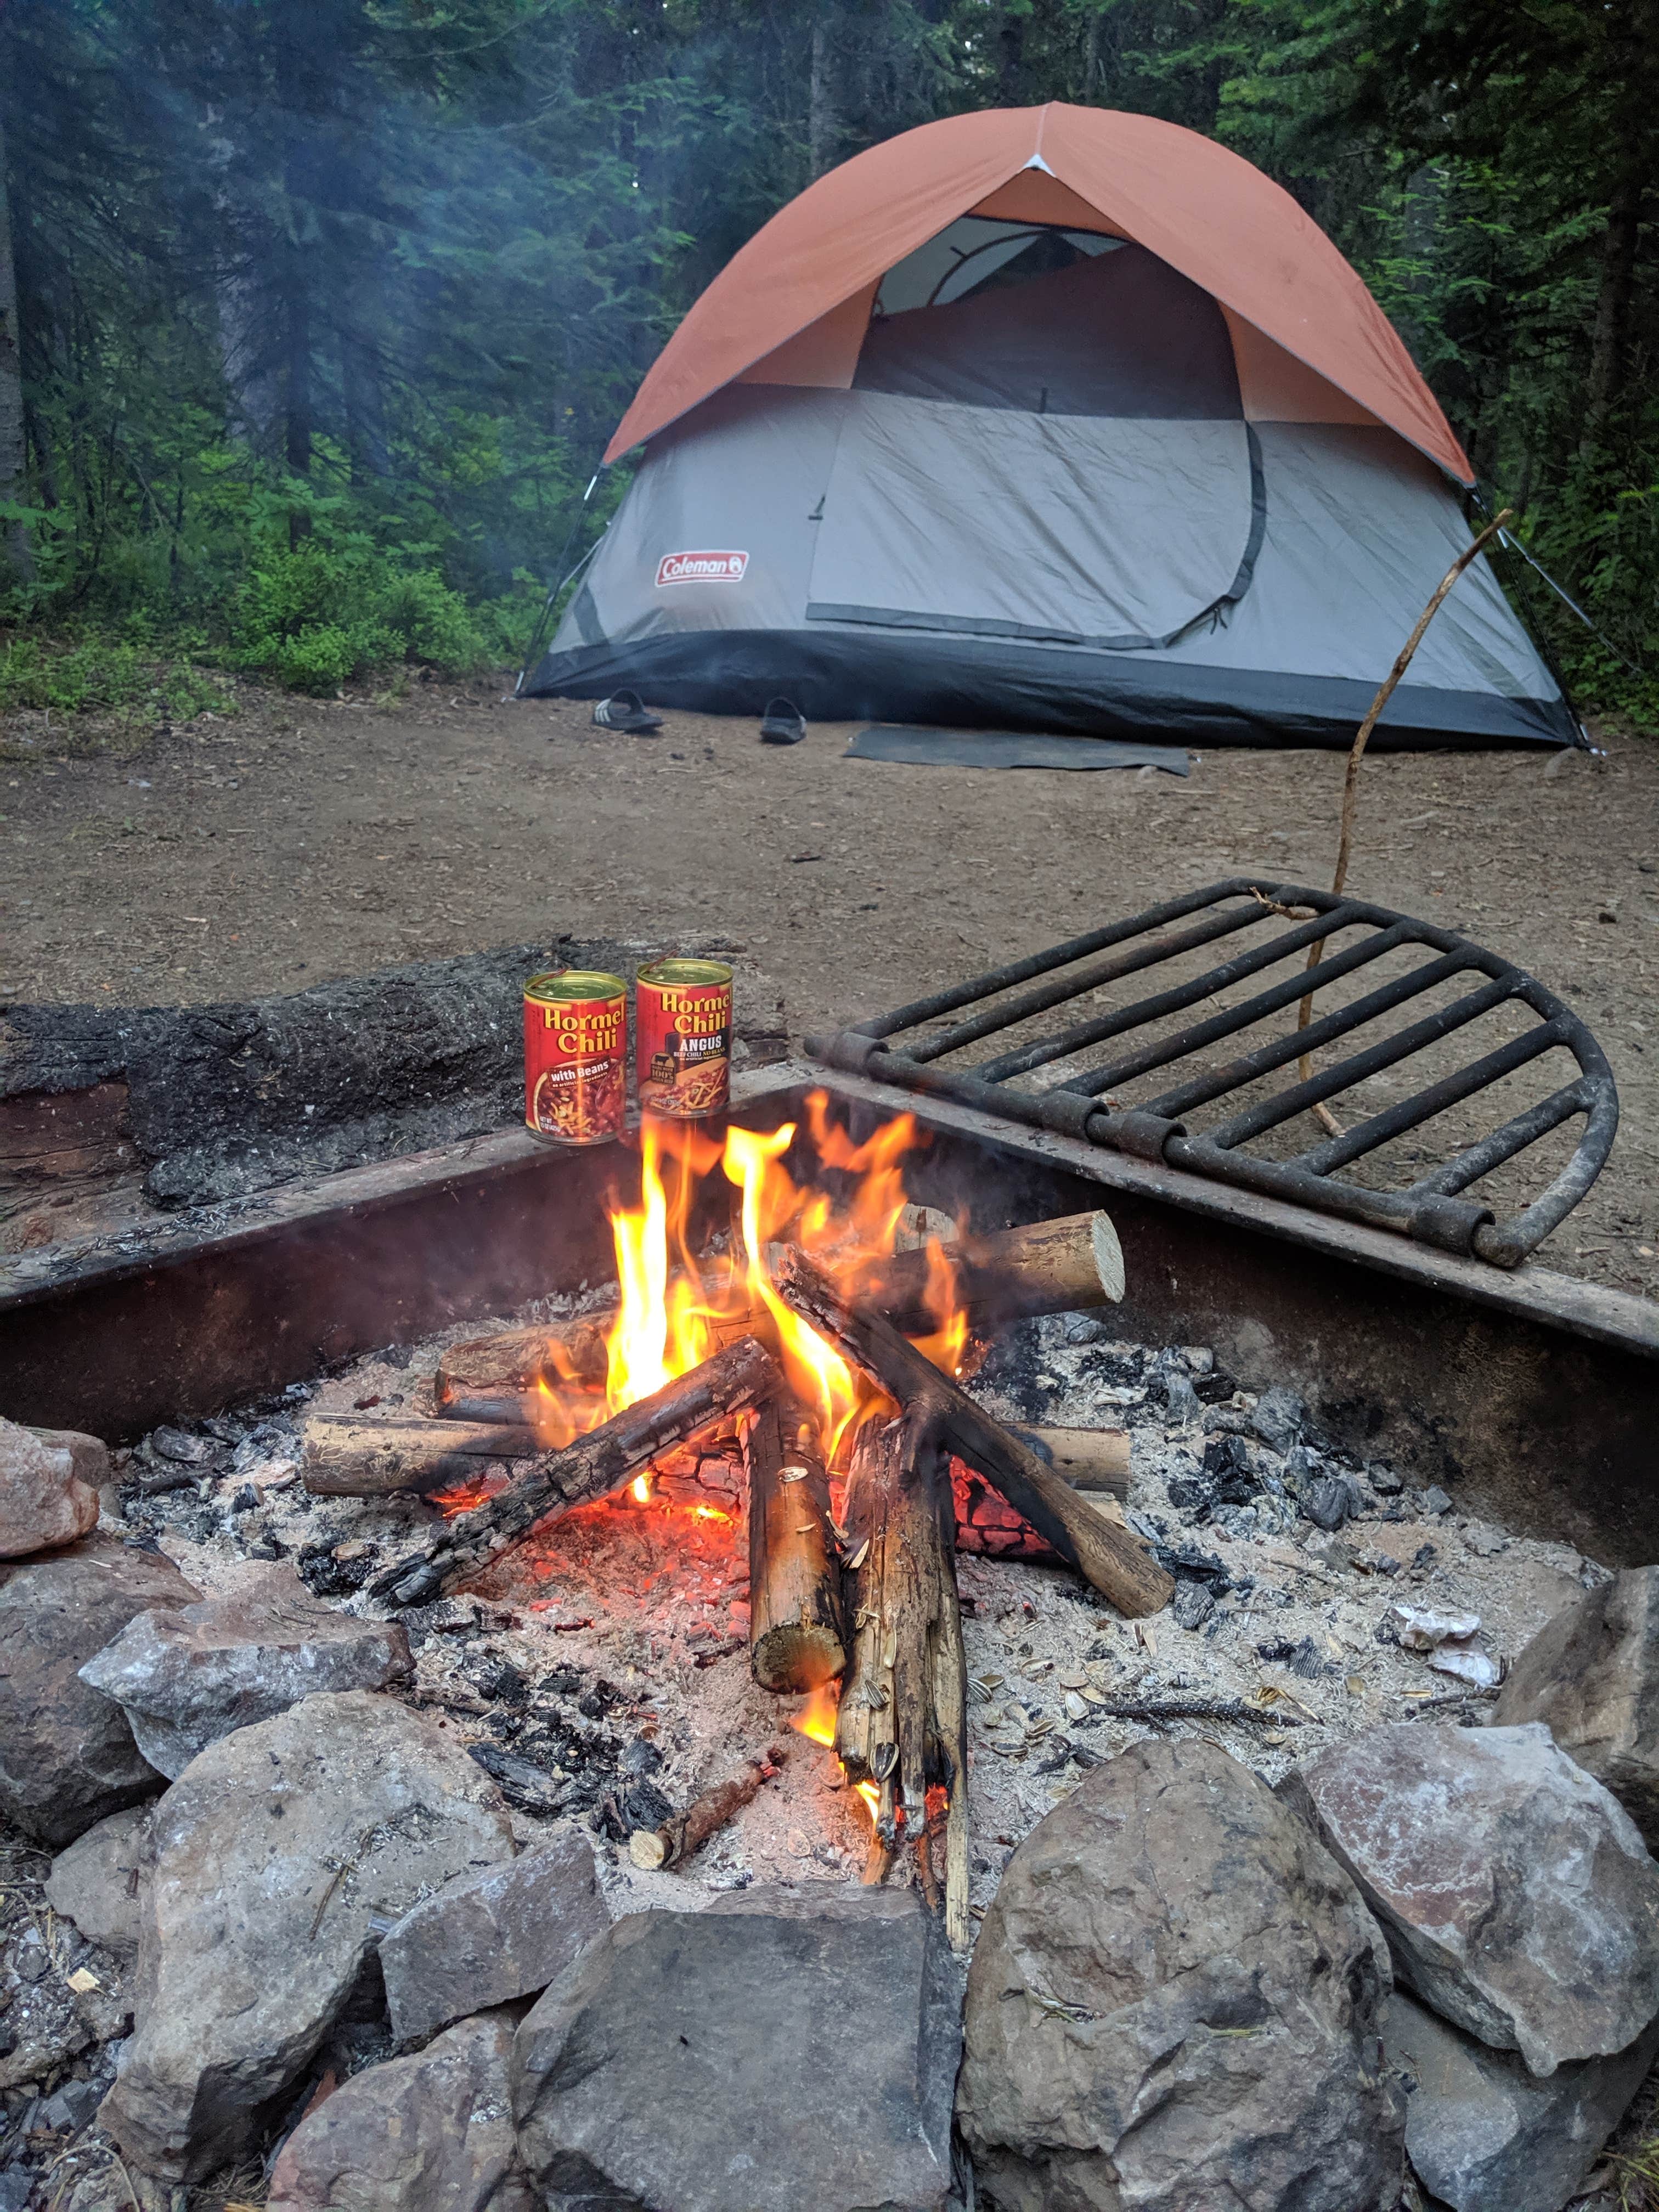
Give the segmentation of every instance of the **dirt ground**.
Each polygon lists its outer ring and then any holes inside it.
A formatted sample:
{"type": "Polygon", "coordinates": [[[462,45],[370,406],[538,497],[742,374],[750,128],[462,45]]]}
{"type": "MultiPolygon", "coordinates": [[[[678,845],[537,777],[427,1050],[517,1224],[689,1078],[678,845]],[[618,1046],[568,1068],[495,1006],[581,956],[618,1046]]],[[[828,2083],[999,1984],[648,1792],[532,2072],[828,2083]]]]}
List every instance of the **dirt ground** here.
{"type": "MultiPolygon", "coordinates": [[[[1184,781],[1156,771],[1078,773],[914,768],[843,759],[852,726],[817,725],[799,747],[762,746],[752,721],[674,713],[649,740],[595,731],[586,703],[505,701],[505,683],[416,684],[404,699],[314,702],[243,689],[236,714],[155,732],[16,714],[0,726],[0,1000],[142,1005],[244,999],[409,961],[555,934],[728,933],[783,991],[796,1036],[831,1018],[874,1012],[1216,878],[1248,869],[1315,884],[1330,880],[1343,763],[1337,754],[1206,751],[1184,781]]],[[[1585,1016],[1614,1066],[1624,1117],[1609,1169],[1542,1255],[1552,1264],[1626,1290],[1659,1291],[1659,743],[1603,733],[1609,757],[1522,754],[1380,756],[1364,767],[1351,889],[1467,932],[1526,965],[1585,1016]]]]}

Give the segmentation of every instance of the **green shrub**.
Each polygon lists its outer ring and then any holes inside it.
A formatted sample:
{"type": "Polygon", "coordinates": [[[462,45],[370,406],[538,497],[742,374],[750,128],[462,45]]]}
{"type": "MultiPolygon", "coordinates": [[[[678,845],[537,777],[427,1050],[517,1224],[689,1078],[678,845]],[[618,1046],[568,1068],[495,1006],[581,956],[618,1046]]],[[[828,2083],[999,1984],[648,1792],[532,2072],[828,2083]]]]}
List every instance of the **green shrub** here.
{"type": "Polygon", "coordinates": [[[446,674],[466,674],[489,664],[490,641],[463,599],[429,566],[410,567],[359,533],[338,538],[319,532],[286,550],[256,551],[235,599],[228,659],[293,689],[326,693],[349,681],[411,660],[428,664],[446,674]]]}
{"type": "Polygon", "coordinates": [[[70,642],[52,642],[33,635],[16,635],[0,647],[0,713],[24,708],[70,713],[100,712],[184,721],[207,709],[223,714],[235,711],[230,688],[185,658],[160,662],[137,642],[96,637],[70,642]]]}

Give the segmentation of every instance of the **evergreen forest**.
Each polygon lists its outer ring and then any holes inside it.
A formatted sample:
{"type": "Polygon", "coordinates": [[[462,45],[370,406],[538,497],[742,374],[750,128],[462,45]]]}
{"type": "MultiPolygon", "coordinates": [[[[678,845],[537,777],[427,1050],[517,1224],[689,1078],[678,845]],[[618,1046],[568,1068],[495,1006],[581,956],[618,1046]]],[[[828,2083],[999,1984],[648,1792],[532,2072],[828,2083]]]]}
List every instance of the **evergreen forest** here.
{"type": "Polygon", "coordinates": [[[1487,507],[1513,506],[1522,540],[1595,626],[1522,566],[1518,586],[1587,709],[1659,715],[1659,0],[64,0],[0,2],[0,703],[93,705],[145,684],[185,701],[219,669],[319,693],[422,663],[448,672],[514,665],[544,600],[626,489],[625,465],[583,494],[640,376],[701,287],[767,216],[817,174],[881,138],[945,113],[1055,100],[1148,112],[1223,140],[1282,183],[1355,262],[1407,340],[1476,464],[1487,507]]]}

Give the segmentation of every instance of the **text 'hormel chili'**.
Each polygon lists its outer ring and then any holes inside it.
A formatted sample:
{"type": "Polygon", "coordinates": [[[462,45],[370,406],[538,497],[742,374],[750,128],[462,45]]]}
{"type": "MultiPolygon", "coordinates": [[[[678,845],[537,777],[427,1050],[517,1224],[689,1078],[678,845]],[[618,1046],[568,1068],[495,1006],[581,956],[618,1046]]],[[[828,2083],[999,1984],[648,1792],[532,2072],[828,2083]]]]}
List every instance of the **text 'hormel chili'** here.
{"type": "Polygon", "coordinates": [[[621,978],[600,971],[564,970],[534,975],[524,987],[526,1124],[533,1134],[570,1145],[599,1144],[623,1134],[626,1097],[626,986],[621,978]]]}
{"type": "Polygon", "coordinates": [[[703,959],[670,958],[639,970],[636,986],[636,1062],[641,1110],[659,1117],[691,1120],[724,1112],[728,1103],[732,1012],[732,970],[722,963],[703,959]]]}

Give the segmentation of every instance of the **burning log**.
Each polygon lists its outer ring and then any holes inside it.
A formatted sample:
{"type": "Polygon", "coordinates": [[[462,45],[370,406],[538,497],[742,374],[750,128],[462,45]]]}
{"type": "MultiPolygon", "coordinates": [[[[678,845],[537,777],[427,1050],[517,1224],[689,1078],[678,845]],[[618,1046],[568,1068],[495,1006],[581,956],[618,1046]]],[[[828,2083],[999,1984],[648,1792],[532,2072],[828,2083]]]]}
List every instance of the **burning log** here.
{"type": "Polygon", "coordinates": [[[1173,1594],[1173,1581],[1131,1534],[1106,1520],[1030,1449],[917,1351],[885,1317],[861,1304],[852,1304],[797,1249],[786,1254],[776,1279],[781,1297],[910,1414],[932,1413],[944,1443],[989,1481],[1060,1554],[1127,1617],[1142,1617],[1160,1611],[1173,1594]]]}
{"type": "Polygon", "coordinates": [[[938,1901],[926,1807],[929,1787],[946,1790],[945,1917],[948,1940],[958,1952],[968,1948],[968,1823],[965,1656],[953,1560],[953,1516],[942,1422],[935,1407],[911,1406],[897,1421],[867,1421],[855,1443],[847,1506],[854,1559],[854,1649],[837,1717],[836,1747],[850,1778],[878,1785],[877,1839],[866,1881],[879,1881],[899,1840],[897,1814],[902,1810],[904,1838],[915,1846],[920,1878],[931,1904],[938,1901]]]}
{"type": "Polygon", "coordinates": [[[1095,1431],[1073,1428],[1019,1428],[1010,1431],[1075,1490],[1088,1492],[1109,1492],[1121,1499],[1127,1496],[1131,1466],[1130,1434],[1121,1430],[1095,1431]]]}
{"type": "Polygon", "coordinates": [[[592,1316],[536,1327],[504,1330],[453,1345],[442,1353],[436,1373],[435,1396],[439,1410],[448,1409],[458,1399],[510,1399],[567,1381],[599,1388],[606,1382],[608,1365],[606,1335],[617,1320],[614,1309],[592,1316]]]}
{"type": "MultiPolygon", "coordinates": [[[[975,1330],[990,1329],[1021,1316],[1085,1310],[1122,1301],[1126,1276],[1121,1246],[1109,1216],[1097,1211],[998,1231],[946,1248],[954,1273],[956,1299],[975,1330]]],[[[929,1255],[925,1249],[899,1253],[884,1261],[860,1283],[860,1299],[907,1334],[927,1334],[937,1326],[937,1314],[927,1303],[929,1255]]]]}
{"type": "Polygon", "coordinates": [[[659,1451],[740,1410],[754,1408],[785,1388],[781,1370],[764,1346],[750,1337],[696,1366],[562,1449],[547,1455],[514,1486],[449,1522],[376,1577],[369,1586],[372,1595],[400,1607],[430,1601],[526,1539],[545,1521],[619,1487],[659,1451]]]}
{"type": "Polygon", "coordinates": [[[319,1415],[307,1421],[302,1435],[304,1487],[316,1495],[374,1496],[398,1492],[424,1495],[474,1480],[481,1473],[480,1462],[532,1456],[545,1449],[532,1427],[417,1418],[374,1421],[350,1415],[319,1415]]]}
{"type": "Polygon", "coordinates": [[[708,1838],[732,1818],[787,1762],[788,1747],[780,1741],[769,1746],[765,1754],[743,1774],[718,1784],[695,1800],[687,1810],[657,1829],[635,1829],[629,1839],[629,1856],[635,1864],[646,1871],[672,1868],[690,1858],[708,1838]]]}
{"type": "Polygon", "coordinates": [[[830,1526],[827,1478],[813,1424],[792,1398],[777,1396],[762,1406],[755,1416],[744,1447],[750,1481],[750,1660],[754,1680],[763,1687],[779,1692],[811,1691],[844,1670],[846,1661],[840,1565],[830,1526]]]}
{"type": "MultiPolygon", "coordinates": [[[[971,1328],[986,1331],[1019,1316],[1083,1310],[1121,1301],[1125,1286],[1121,1249],[1109,1216],[1097,1211],[1004,1231],[949,1247],[957,1299],[971,1328]]],[[[614,1306],[576,1320],[504,1331],[453,1345],[441,1358],[434,1384],[437,1409],[461,1419],[533,1423],[536,1395],[569,1382],[584,1388],[602,1388],[607,1378],[606,1340],[617,1318],[614,1306]]],[[[926,1335],[938,1325],[928,1303],[929,1257],[925,1249],[901,1252],[879,1262],[860,1277],[860,1298],[905,1331],[926,1335]]],[[[763,1309],[741,1305],[711,1322],[712,1333],[721,1344],[752,1334],[770,1343],[773,1326],[763,1309]]],[[[719,1277],[707,1284],[711,1304],[722,1308],[730,1294],[729,1278],[719,1277]]]]}

